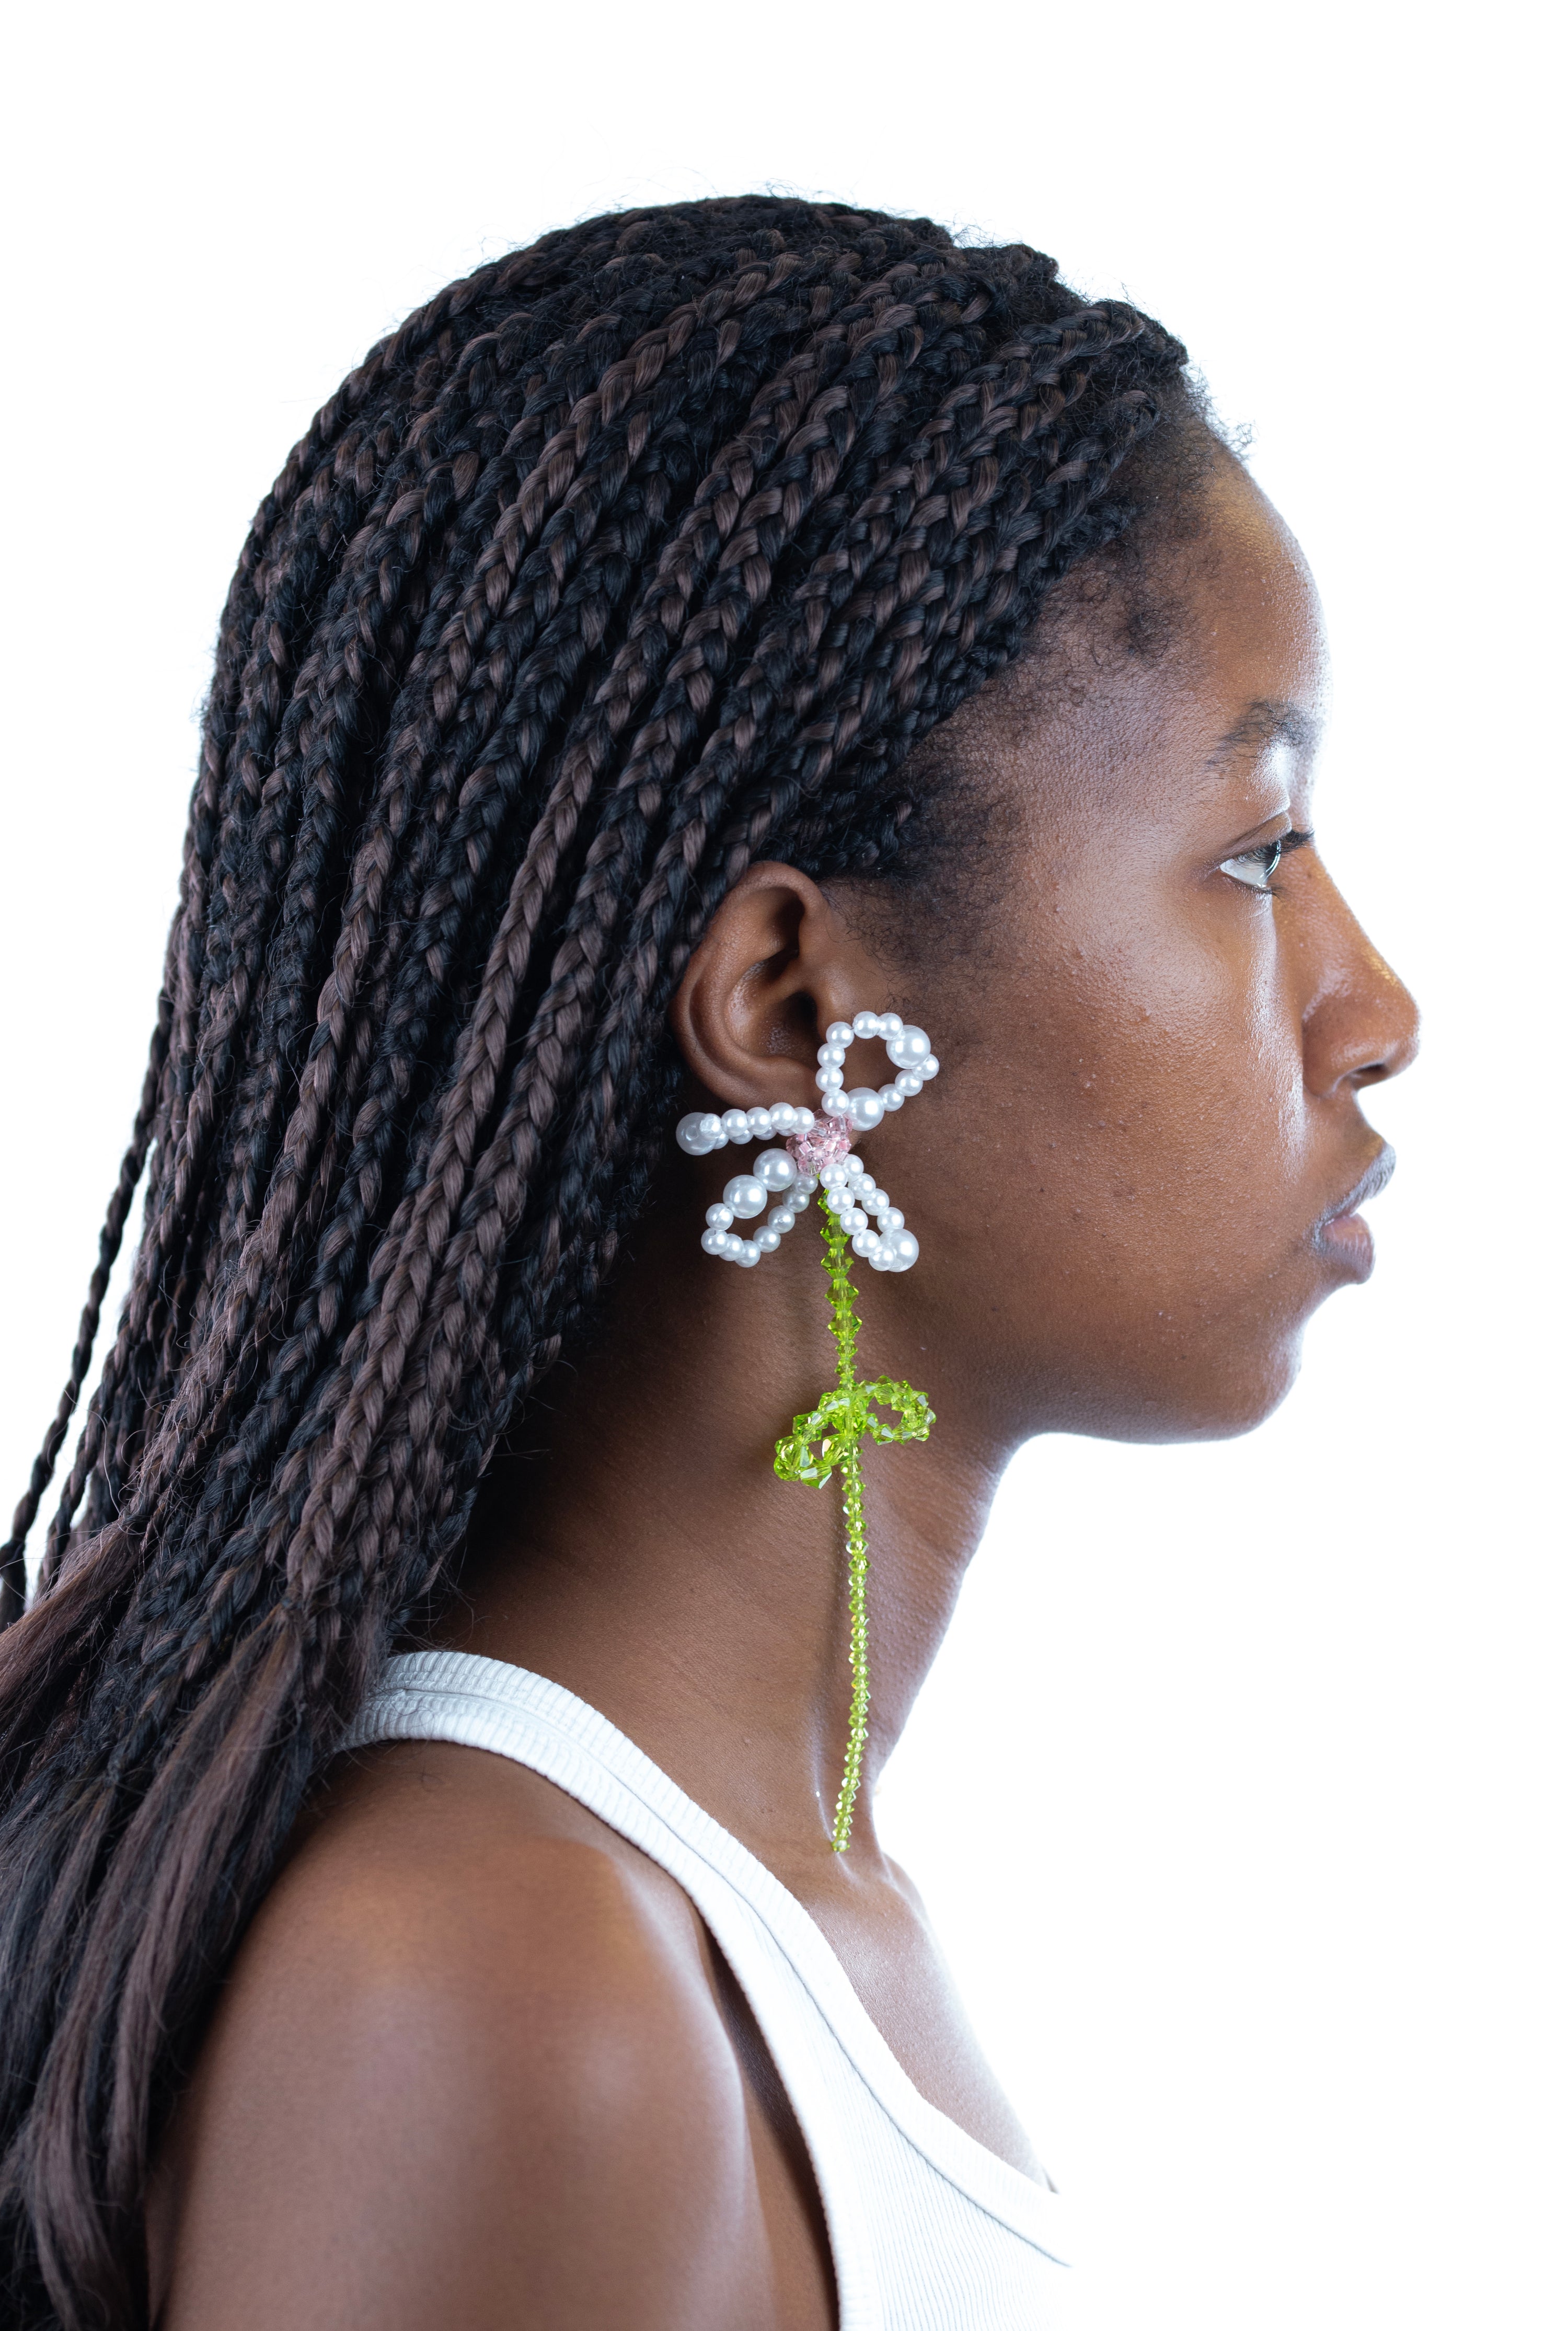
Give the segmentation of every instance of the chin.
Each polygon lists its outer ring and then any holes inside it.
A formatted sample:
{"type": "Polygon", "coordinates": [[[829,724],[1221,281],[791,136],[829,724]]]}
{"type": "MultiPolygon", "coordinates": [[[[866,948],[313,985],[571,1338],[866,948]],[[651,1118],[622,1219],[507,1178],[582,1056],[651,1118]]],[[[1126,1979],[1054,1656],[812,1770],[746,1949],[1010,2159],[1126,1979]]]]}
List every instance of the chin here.
{"type": "Polygon", "coordinates": [[[1250,1365],[1237,1365],[1231,1356],[1221,1376],[1212,1386],[1210,1398],[1199,1413],[1162,1437],[1173,1440],[1219,1440],[1242,1436],[1262,1424],[1281,1404],[1294,1386],[1301,1365],[1302,1331],[1298,1328],[1284,1344],[1272,1346],[1250,1365]]]}

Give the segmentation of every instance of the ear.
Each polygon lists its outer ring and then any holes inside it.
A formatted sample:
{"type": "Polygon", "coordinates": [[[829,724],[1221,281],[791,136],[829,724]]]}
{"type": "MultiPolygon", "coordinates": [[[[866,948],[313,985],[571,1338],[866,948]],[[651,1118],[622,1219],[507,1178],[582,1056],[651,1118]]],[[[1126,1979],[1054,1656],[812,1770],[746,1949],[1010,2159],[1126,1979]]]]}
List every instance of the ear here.
{"type": "Polygon", "coordinates": [[[851,932],[826,894],[809,878],[783,863],[764,862],[752,866],[725,898],[690,962],[670,1009],[670,1020],[690,1072],[721,1108],[768,1106],[782,1100],[810,1108],[818,1102],[815,1055],[828,1024],[863,1010],[883,1010],[888,975],[851,932]]]}

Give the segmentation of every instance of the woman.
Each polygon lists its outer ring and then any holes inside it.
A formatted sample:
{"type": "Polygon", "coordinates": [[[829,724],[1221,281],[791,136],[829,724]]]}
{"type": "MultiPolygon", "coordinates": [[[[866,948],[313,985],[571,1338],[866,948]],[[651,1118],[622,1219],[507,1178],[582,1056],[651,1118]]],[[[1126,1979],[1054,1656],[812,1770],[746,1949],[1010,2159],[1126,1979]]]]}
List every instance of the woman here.
{"type": "Polygon", "coordinates": [[[260,510],[225,611],[153,1054],[68,1388],[5,1556],[4,2194],[12,2320],[186,2326],[1027,2326],[1049,2319],[1057,2269],[1050,2191],[968,2030],[909,1882],[879,1851],[868,1792],[936,1651],[1008,1454],[1050,1429],[1146,1440],[1241,1432],[1280,1400],[1315,1305],[1372,1263],[1359,1208],[1390,1165],[1359,1097],[1412,1055],[1414,1009],[1337,896],[1311,844],[1309,776],[1326,670],[1313,585],[1291,538],[1212,427],[1174,340],[1132,309],[1081,301],[1028,249],[958,249],[929,224],[757,196],[594,220],[484,269],[410,319],[328,404],[260,510]],[[146,1221],[128,1299],[22,1619],[21,1553],[86,1371],[109,1263],[149,1157],[146,1221]]]}

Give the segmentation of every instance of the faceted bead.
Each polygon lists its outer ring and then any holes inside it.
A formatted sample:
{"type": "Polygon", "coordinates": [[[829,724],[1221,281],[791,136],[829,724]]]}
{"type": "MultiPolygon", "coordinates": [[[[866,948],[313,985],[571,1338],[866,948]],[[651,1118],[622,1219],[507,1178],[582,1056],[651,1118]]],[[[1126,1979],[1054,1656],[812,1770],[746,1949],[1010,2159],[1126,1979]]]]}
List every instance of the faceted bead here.
{"type": "Polygon", "coordinates": [[[785,1145],[802,1175],[814,1182],[826,1167],[846,1156],[851,1147],[849,1128],[839,1119],[831,1118],[825,1121],[819,1120],[809,1132],[792,1137],[785,1145]]]}

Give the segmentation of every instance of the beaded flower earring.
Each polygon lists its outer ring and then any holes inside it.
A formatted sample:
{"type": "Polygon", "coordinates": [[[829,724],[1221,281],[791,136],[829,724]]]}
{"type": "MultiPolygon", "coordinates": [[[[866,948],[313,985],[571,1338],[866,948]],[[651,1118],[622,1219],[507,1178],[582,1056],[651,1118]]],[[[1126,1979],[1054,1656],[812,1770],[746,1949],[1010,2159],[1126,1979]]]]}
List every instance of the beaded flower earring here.
{"type": "Polygon", "coordinates": [[[868,1555],[860,1450],[865,1435],[882,1444],[927,1439],[934,1420],[927,1396],[899,1379],[859,1380],[855,1355],[860,1321],[854,1310],[850,1257],[858,1255],[879,1271],[902,1272],[917,1261],[919,1247],[904,1217],[851,1149],[851,1135],[867,1133],[917,1095],[939,1070],[926,1032],[893,1013],[861,1013],[831,1024],[817,1056],[821,1116],[788,1104],[687,1115],[677,1127],[676,1139],[686,1153],[698,1157],[724,1146],[783,1136],[785,1146],[771,1146],[726,1185],[723,1201],[709,1207],[700,1243],[705,1253],[750,1269],[778,1247],[816,1192],[822,1211],[831,1325],[838,1353],[837,1383],[775,1445],[774,1470],[781,1479],[825,1486],[837,1470],[842,1479],[849,1579],[852,1691],[850,1736],[832,1830],[833,1851],[847,1851],[868,1729],[870,1695],[867,1616],[868,1555]],[[855,1038],[883,1040],[895,1074],[889,1084],[844,1091],[843,1073],[849,1048],[855,1038]],[[733,1228],[763,1213],[774,1198],[765,1226],[747,1238],[733,1228]]]}

